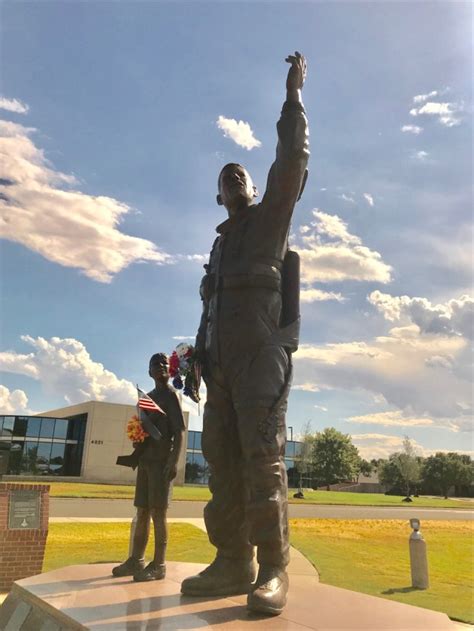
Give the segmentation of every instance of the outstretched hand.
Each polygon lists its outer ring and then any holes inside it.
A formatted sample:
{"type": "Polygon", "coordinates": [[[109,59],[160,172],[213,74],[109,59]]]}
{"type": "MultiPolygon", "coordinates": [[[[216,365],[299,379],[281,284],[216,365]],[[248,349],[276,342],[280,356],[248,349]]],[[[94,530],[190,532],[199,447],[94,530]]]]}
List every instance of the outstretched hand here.
{"type": "Polygon", "coordinates": [[[302,89],[306,76],[307,65],[305,57],[296,50],[294,55],[290,55],[284,60],[292,65],[291,66],[288,72],[286,87],[288,92],[292,92],[302,89]]]}

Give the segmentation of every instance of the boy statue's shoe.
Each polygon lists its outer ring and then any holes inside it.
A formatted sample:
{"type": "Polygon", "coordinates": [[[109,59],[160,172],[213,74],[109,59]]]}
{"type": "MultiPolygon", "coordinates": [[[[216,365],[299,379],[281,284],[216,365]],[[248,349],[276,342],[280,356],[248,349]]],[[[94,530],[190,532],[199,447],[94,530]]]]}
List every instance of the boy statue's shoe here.
{"type": "Polygon", "coordinates": [[[132,579],[137,582],[144,582],[164,579],[166,574],[166,568],[165,564],[161,564],[156,566],[153,561],[144,568],[135,573],[132,579]]]}
{"type": "Polygon", "coordinates": [[[137,559],[133,557],[129,557],[125,562],[117,566],[112,569],[112,573],[114,577],[132,576],[145,567],[145,563],[143,559],[137,559]]]}
{"type": "Polygon", "coordinates": [[[247,603],[247,608],[253,611],[270,615],[277,615],[281,613],[286,603],[286,599],[289,585],[288,576],[285,570],[277,567],[269,566],[260,566],[258,576],[254,586],[248,596],[247,603]]]}
{"type": "Polygon", "coordinates": [[[245,560],[225,558],[218,556],[210,565],[197,575],[186,578],[182,583],[181,587],[181,591],[184,595],[197,596],[213,596],[245,594],[249,592],[256,575],[255,565],[253,560],[245,560]]]}

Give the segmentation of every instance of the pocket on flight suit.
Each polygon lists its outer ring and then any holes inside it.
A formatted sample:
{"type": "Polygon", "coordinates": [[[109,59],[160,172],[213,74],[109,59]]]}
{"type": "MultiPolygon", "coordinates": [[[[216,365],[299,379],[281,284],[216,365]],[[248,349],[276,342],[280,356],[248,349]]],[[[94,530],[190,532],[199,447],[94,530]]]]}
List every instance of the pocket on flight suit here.
{"type": "Polygon", "coordinates": [[[232,390],[235,408],[250,407],[265,407],[270,408],[274,406],[283,391],[289,374],[289,356],[283,347],[271,345],[266,345],[261,347],[255,356],[250,359],[246,368],[242,370],[234,382],[232,390]]]}

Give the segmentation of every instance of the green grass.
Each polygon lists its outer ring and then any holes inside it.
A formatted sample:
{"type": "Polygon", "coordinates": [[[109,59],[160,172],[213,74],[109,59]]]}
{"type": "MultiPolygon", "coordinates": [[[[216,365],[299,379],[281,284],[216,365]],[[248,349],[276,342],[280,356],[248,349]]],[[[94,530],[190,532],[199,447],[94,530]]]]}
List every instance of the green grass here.
{"type": "Polygon", "coordinates": [[[466,521],[424,521],[422,531],[427,544],[430,584],[429,590],[412,590],[411,585],[408,542],[410,531],[405,520],[333,520],[307,519],[309,520],[290,520],[291,543],[305,555],[318,570],[321,581],[328,584],[446,613],[449,617],[466,622],[474,622],[474,594],[472,582],[474,562],[474,523],[466,521]]]}
{"type": "Polygon", "coordinates": [[[368,506],[413,507],[459,508],[474,508],[474,501],[467,501],[446,499],[439,497],[423,497],[413,498],[411,503],[403,502],[404,496],[395,496],[372,493],[356,493],[320,490],[316,491],[304,491],[304,500],[296,500],[291,497],[295,491],[292,488],[289,492],[290,503],[316,504],[339,505],[368,506]]]}
{"type": "MultiPolygon", "coordinates": [[[[121,562],[128,557],[128,551],[130,527],[130,523],[73,523],[50,523],[43,567],[44,572],[68,565],[103,562],[121,562]]],[[[215,550],[208,541],[207,534],[192,525],[184,523],[170,523],[169,528],[169,543],[167,553],[167,560],[188,562],[209,563],[215,557],[215,550]]],[[[153,529],[151,529],[150,539],[147,551],[147,558],[152,559],[154,542],[153,529]]]]}
{"type": "MultiPolygon", "coordinates": [[[[289,489],[289,502],[296,504],[315,504],[363,506],[418,507],[470,509],[474,509],[474,500],[470,501],[445,499],[440,497],[431,498],[427,497],[414,498],[412,503],[402,503],[403,496],[389,496],[382,494],[356,493],[329,491],[304,491],[305,499],[301,500],[293,499],[294,489],[289,489]]],[[[51,497],[80,498],[122,499],[134,499],[134,485],[95,484],[71,482],[50,482],[51,489],[50,493],[51,497]]],[[[175,487],[173,491],[173,499],[179,501],[206,501],[210,499],[210,493],[207,487],[199,486],[186,486],[182,487],[175,487]]]]}

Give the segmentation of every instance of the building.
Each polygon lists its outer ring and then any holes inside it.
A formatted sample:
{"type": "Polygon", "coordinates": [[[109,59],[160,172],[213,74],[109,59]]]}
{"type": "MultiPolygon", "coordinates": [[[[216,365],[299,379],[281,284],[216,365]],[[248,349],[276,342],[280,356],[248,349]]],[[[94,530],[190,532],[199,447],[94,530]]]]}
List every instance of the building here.
{"type": "MultiPolygon", "coordinates": [[[[131,453],[133,448],[126,434],[126,427],[129,420],[136,412],[135,406],[92,401],[88,401],[80,404],[48,411],[36,416],[0,416],[0,440],[9,442],[11,446],[7,476],[75,479],[75,481],[131,484],[135,482],[136,472],[130,468],[116,465],[117,456],[131,453]]],[[[201,431],[188,431],[189,412],[184,412],[186,429],[185,442],[186,448],[180,455],[176,485],[191,484],[208,484],[208,467],[201,450],[201,431]]],[[[295,466],[299,443],[288,440],[286,462],[290,486],[297,486],[297,476],[295,466]]]]}

